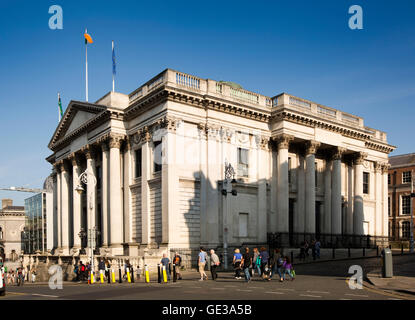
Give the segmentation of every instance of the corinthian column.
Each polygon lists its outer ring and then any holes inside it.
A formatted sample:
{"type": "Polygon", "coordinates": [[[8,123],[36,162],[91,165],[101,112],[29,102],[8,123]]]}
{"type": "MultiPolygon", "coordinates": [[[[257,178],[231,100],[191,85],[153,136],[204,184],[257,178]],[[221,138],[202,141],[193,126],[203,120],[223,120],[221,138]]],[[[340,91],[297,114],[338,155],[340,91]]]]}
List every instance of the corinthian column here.
{"type": "Polygon", "coordinates": [[[307,233],[314,234],[316,230],[315,204],[315,188],[315,154],[320,143],[313,141],[308,141],[306,145],[306,173],[305,177],[306,183],[306,194],[305,201],[306,205],[305,226],[305,232],[307,233]]]}
{"type": "Polygon", "coordinates": [[[278,169],[277,199],[277,232],[288,233],[289,229],[289,192],[288,169],[288,153],[289,143],[293,140],[293,136],[284,134],[283,134],[275,139],[277,143],[278,149],[277,161],[278,169]]]}
{"type": "Polygon", "coordinates": [[[122,210],[121,187],[120,150],[122,139],[122,135],[112,134],[109,141],[110,155],[110,191],[109,189],[110,197],[110,217],[109,234],[110,232],[109,244],[112,250],[112,254],[119,255],[123,254],[123,248],[122,244],[123,240],[123,217],[122,210]]]}
{"type": "Polygon", "coordinates": [[[342,232],[342,207],[341,184],[341,159],[342,155],[346,150],[343,148],[337,147],[334,153],[332,163],[333,161],[332,178],[332,197],[331,206],[332,204],[331,219],[332,223],[331,228],[331,233],[339,236],[342,232]]]}
{"type": "Polygon", "coordinates": [[[108,240],[109,236],[108,227],[109,216],[108,211],[108,201],[109,179],[108,175],[109,149],[107,142],[101,142],[102,154],[102,191],[101,189],[102,195],[102,228],[101,232],[103,241],[103,246],[106,247],[108,246],[108,240]]]}
{"type": "Polygon", "coordinates": [[[56,245],[59,250],[62,246],[62,226],[61,222],[62,220],[61,214],[62,216],[61,208],[62,210],[61,195],[61,185],[62,175],[61,166],[61,162],[55,164],[55,168],[57,173],[56,178],[56,229],[55,227],[56,233],[56,245]]]}
{"type": "MultiPolygon", "coordinates": [[[[81,240],[79,236],[81,225],[81,210],[82,212],[81,203],[81,195],[77,191],[73,190],[72,194],[73,194],[73,239],[73,249],[80,249],[81,245],[81,240]]],[[[81,173],[80,160],[75,154],[72,154],[70,158],[72,163],[73,173],[73,189],[80,184],[79,177],[81,173]]]]}
{"type": "Polygon", "coordinates": [[[86,194],[87,204],[87,217],[88,229],[93,229],[96,225],[96,217],[95,213],[96,209],[96,200],[95,202],[96,194],[96,185],[95,185],[92,177],[89,176],[92,174],[96,177],[95,162],[95,158],[96,154],[91,145],[89,145],[84,149],[85,153],[87,165],[87,190],[86,194]]]}
{"type": "Polygon", "coordinates": [[[69,177],[69,171],[68,164],[65,160],[61,167],[62,177],[61,195],[62,193],[62,215],[61,219],[62,233],[62,244],[63,254],[69,254],[69,229],[70,225],[69,216],[69,184],[70,186],[69,177]]]}
{"type": "Polygon", "coordinates": [[[359,152],[354,160],[355,181],[354,196],[354,207],[353,226],[354,235],[363,235],[364,233],[363,225],[364,217],[363,191],[363,164],[366,154],[359,152]]]}

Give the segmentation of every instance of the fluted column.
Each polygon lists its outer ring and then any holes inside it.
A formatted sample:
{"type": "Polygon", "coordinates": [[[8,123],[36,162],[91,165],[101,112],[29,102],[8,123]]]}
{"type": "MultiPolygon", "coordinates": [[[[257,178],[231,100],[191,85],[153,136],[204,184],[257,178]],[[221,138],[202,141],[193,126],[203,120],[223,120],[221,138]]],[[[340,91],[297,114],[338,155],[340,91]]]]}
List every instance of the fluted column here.
{"type": "Polygon", "coordinates": [[[286,233],[289,231],[289,192],[288,169],[288,152],[289,144],[293,139],[293,137],[289,135],[283,134],[275,139],[277,143],[278,151],[277,159],[278,169],[277,199],[277,232],[281,232],[286,233]]]}
{"type": "Polygon", "coordinates": [[[295,223],[294,228],[295,232],[301,233],[301,234],[305,232],[305,195],[306,191],[305,180],[305,159],[303,155],[299,155],[299,163],[297,179],[297,206],[295,223]]]}
{"type": "Polygon", "coordinates": [[[344,148],[337,147],[334,153],[332,163],[333,161],[332,168],[332,196],[331,207],[332,205],[331,218],[332,223],[331,232],[333,234],[340,235],[342,232],[342,207],[341,184],[341,157],[345,150],[344,148]]]}
{"type": "Polygon", "coordinates": [[[61,167],[62,177],[61,185],[62,207],[61,211],[62,213],[61,221],[62,239],[62,244],[63,254],[69,254],[69,228],[70,224],[69,217],[69,188],[70,184],[69,179],[69,169],[68,164],[65,160],[61,167]]]}
{"type": "Polygon", "coordinates": [[[87,204],[87,222],[88,226],[87,229],[93,229],[96,225],[96,217],[95,213],[96,209],[96,200],[95,202],[96,194],[96,186],[94,183],[94,179],[89,175],[92,174],[96,178],[95,162],[95,158],[96,154],[91,145],[88,145],[85,149],[85,153],[87,165],[87,186],[86,184],[87,190],[86,194],[87,204]]]}
{"type": "MultiPolygon", "coordinates": [[[[75,189],[72,193],[73,195],[72,199],[73,203],[72,207],[73,209],[73,249],[80,249],[81,245],[81,240],[79,234],[81,227],[81,213],[82,209],[81,204],[81,196],[75,189]]],[[[72,163],[73,179],[72,185],[74,189],[75,188],[80,184],[79,177],[81,173],[81,168],[79,159],[76,154],[72,154],[70,158],[72,163]]]]}
{"type": "Polygon", "coordinates": [[[62,246],[62,242],[61,213],[61,181],[62,175],[61,170],[61,166],[60,162],[55,164],[56,174],[56,219],[55,224],[56,222],[56,226],[54,229],[56,233],[55,238],[56,238],[56,242],[55,244],[57,248],[61,248],[62,246]]]}
{"type": "Polygon", "coordinates": [[[109,143],[110,165],[109,163],[110,171],[109,178],[110,176],[110,220],[110,233],[109,244],[112,250],[112,254],[120,255],[123,254],[123,248],[122,244],[123,240],[123,217],[122,210],[121,187],[120,148],[123,136],[115,134],[111,134],[109,143]]]}
{"type": "Polygon", "coordinates": [[[363,235],[364,233],[363,223],[364,219],[363,191],[363,164],[366,154],[362,153],[358,153],[354,161],[355,180],[354,197],[354,207],[353,226],[354,235],[363,235]]]}
{"type": "Polygon", "coordinates": [[[108,204],[108,200],[109,180],[108,173],[109,165],[108,167],[109,157],[109,148],[107,142],[101,142],[102,156],[102,190],[101,188],[102,196],[102,201],[101,199],[102,205],[102,228],[101,232],[103,241],[103,247],[107,247],[109,242],[108,241],[109,236],[108,229],[109,219],[108,204]]]}
{"type": "Polygon", "coordinates": [[[331,215],[332,209],[331,211],[332,205],[332,173],[333,161],[331,158],[327,158],[329,159],[326,159],[326,163],[324,175],[324,217],[323,228],[322,232],[327,234],[331,234],[332,232],[332,219],[331,215]]]}
{"type": "Polygon", "coordinates": [[[306,201],[305,208],[306,206],[305,225],[305,232],[307,233],[314,234],[316,230],[316,218],[315,214],[316,210],[315,195],[315,154],[319,145],[319,143],[315,141],[308,141],[306,145],[306,173],[305,177],[306,183],[306,201]]]}

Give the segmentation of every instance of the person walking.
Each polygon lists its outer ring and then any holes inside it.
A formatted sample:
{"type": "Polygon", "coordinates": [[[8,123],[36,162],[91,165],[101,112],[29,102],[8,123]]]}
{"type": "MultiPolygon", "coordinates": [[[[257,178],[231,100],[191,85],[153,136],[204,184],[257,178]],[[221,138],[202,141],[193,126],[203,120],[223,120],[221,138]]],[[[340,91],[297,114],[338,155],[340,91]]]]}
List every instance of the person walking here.
{"type": "Polygon", "coordinates": [[[254,248],[253,251],[253,270],[255,270],[258,274],[260,278],[261,276],[261,259],[260,254],[258,250],[258,248],[254,248]]]}
{"type": "Polygon", "coordinates": [[[101,279],[101,274],[104,278],[105,276],[105,263],[103,259],[104,258],[101,258],[99,264],[98,262],[98,266],[100,277],[101,279]]]}
{"type": "Polygon", "coordinates": [[[283,261],[282,256],[280,252],[280,249],[275,249],[274,252],[272,260],[272,269],[270,279],[277,273],[279,276],[280,281],[282,281],[283,277],[282,276],[282,269],[283,261]]]}
{"type": "Polygon", "coordinates": [[[249,248],[247,247],[246,246],[245,251],[242,257],[243,269],[245,276],[245,281],[247,282],[251,281],[251,277],[250,270],[252,267],[252,263],[253,263],[249,248]]]}
{"type": "Polygon", "coordinates": [[[269,254],[265,247],[261,247],[260,251],[261,263],[261,269],[262,277],[264,280],[267,279],[265,274],[267,267],[269,259],[269,254]]]}
{"type": "Polygon", "coordinates": [[[105,274],[106,280],[110,279],[110,272],[111,264],[110,264],[108,259],[106,259],[105,262],[105,274]]]}
{"type": "Polygon", "coordinates": [[[32,267],[31,271],[32,283],[35,283],[36,279],[37,271],[35,267],[36,266],[32,266],[32,267]]]}
{"type": "Polygon", "coordinates": [[[163,265],[166,271],[168,280],[169,282],[171,278],[170,279],[170,274],[169,269],[170,259],[167,257],[167,253],[163,253],[163,258],[161,260],[162,267],[163,265]]]}
{"type": "Polygon", "coordinates": [[[211,270],[212,280],[216,280],[217,278],[217,274],[216,270],[219,265],[220,265],[220,261],[219,258],[215,252],[214,249],[211,249],[210,252],[210,258],[211,270]]]}
{"type": "Polygon", "coordinates": [[[203,248],[201,246],[200,251],[198,257],[198,263],[199,271],[201,278],[199,281],[208,280],[208,277],[205,272],[205,268],[207,255],[203,248]]]}
{"type": "Polygon", "coordinates": [[[292,271],[293,273],[293,267],[289,257],[287,255],[284,259],[283,266],[283,278],[281,279],[285,280],[285,275],[288,274],[290,278],[293,282],[294,278],[292,271]]]}
{"type": "Polygon", "coordinates": [[[242,254],[241,254],[239,249],[235,249],[234,252],[233,260],[233,264],[235,272],[235,279],[241,279],[240,274],[240,273],[242,266],[241,267],[242,261],[242,254]]]}
{"type": "Polygon", "coordinates": [[[180,268],[182,259],[178,252],[175,252],[175,255],[173,259],[173,263],[177,279],[178,280],[182,280],[182,276],[180,272],[180,268]]]}
{"type": "Polygon", "coordinates": [[[315,248],[316,241],[317,240],[313,239],[311,245],[312,254],[313,260],[316,260],[316,246],[315,248]]]}
{"type": "Polygon", "coordinates": [[[317,238],[315,245],[315,252],[317,259],[320,259],[320,252],[321,244],[319,240],[317,238]]]}

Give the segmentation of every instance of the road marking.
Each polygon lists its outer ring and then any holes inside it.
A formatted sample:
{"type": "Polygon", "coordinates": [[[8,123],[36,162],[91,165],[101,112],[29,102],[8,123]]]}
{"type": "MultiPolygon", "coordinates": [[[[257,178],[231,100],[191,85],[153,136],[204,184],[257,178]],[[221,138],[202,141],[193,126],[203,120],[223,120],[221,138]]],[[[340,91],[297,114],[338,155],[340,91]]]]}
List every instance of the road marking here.
{"type": "Polygon", "coordinates": [[[212,290],[225,290],[225,288],[209,288],[212,290]]]}
{"type": "Polygon", "coordinates": [[[57,298],[60,296],[51,295],[37,294],[32,294],[32,296],[37,296],[46,297],[57,298]]]}
{"type": "Polygon", "coordinates": [[[353,294],[344,294],[349,296],[364,297],[370,297],[367,295],[353,294]]]}
{"type": "Polygon", "coordinates": [[[252,290],[244,289],[237,289],[237,291],[251,292],[252,292],[252,290]]]}
{"type": "Polygon", "coordinates": [[[269,291],[264,293],[275,294],[281,294],[279,295],[285,294],[281,292],[277,292],[269,291]]]}
{"type": "Polygon", "coordinates": [[[320,291],[313,291],[309,290],[307,292],[312,293],[316,293],[319,294],[317,293],[324,294],[330,294],[330,292],[320,291]]]}
{"type": "Polygon", "coordinates": [[[321,296],[313,295],[304,294],[300,294],[300,296],[309,297],[321,298],[321,296]]]}
{"type": "Polygon", "coordinates": [[[294,289],[288,289],[280,288],[282,289],[278,289],[281,290],[290,291],[294,291],[294,289]]]}

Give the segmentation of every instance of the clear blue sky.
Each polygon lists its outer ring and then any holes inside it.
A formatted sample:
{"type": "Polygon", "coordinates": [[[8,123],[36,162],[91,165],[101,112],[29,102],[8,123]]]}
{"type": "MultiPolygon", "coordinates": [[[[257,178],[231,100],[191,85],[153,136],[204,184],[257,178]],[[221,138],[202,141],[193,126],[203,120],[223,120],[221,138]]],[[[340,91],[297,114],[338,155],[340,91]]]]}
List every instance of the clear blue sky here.
{"type": "MultiPolygon", "coordinates": [[[[277,1],[77,1],[73,0],[39,1],[2,1],[0,3],[0,133],[0,186],[16,186],[41,187],[44,179],[51,171],[51,165],[44,160],[52,152],[46,147],[57,124],[57,91],[61,92],[64,109],[70,100],[85,100],[84,69],[85,53],[83,31],[87,27],[94,40],[88,51],[89,61],[89,100],[94,101],[111,90],[111,39],[116,41],[117,70],[116,91],[129,93],[167,67],[211,79],[233,81],[241,84],[244,88],[270,96],[286,92],[364,117],[366,125],[387,132],[390,143],[398,147],[394,154],[415,152],[413,140],[415,84],[415,1],[382,1],[377,0],[277,1]],[[350,30],[348,26],[348,8],[355,3],[363,7],[364,30],[350,30]],[[50,30],[48,7],[55,4],[63,8],[63,30],[50,30]]],[[[31,194],[0,191],[0,198],[11,197],[17,205],[24,205],[23,199],[31,194]]]]}

